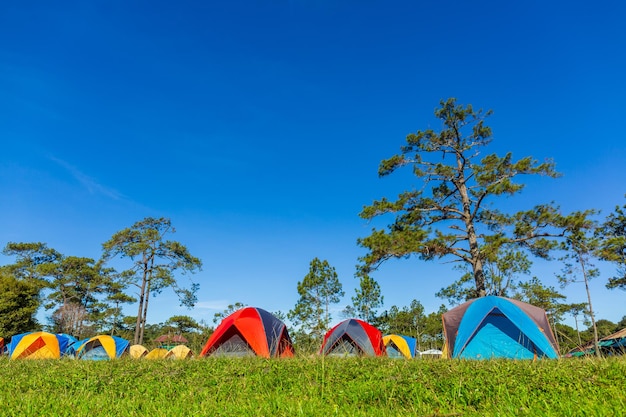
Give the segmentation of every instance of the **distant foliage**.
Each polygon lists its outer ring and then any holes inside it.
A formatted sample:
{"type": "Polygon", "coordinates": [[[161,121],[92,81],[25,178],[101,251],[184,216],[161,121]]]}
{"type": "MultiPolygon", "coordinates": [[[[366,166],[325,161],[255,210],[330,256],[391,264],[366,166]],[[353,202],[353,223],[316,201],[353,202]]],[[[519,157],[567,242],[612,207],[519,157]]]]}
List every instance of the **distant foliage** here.
{"type": "Polygon", "coordinates": [[[598,230],[597,233],[601,239],[601,245],[599,252],[601,259],[611,262],[616,266],[616,275],[608,279],[607,287],[608,289],[618,288],[626,290],[626,205],[620,207],[616,207],[613,213],[609,214],[605,221],[598,230]]]}
{"type": "Polygon", "coordinates": [[[39,289],[35,283],[18,279],[10,273],[0,269],[0,336],[6,337],[34,330],[37,328],[38,324],[35,318],[39,305],[38,297],[39,289]]]}

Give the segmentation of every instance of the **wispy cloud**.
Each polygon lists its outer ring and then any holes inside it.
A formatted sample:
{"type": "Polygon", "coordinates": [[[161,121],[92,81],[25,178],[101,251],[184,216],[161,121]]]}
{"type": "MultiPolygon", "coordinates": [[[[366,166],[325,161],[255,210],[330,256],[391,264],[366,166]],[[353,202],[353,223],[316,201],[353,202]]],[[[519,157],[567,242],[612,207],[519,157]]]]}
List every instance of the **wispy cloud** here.
{"type": "Polygon", "coordinates": [[[60,159],[50,155],[49,158],[69,172],[73,177],[75,179],[92,194],[100,194],[115,200],[119,200],[123,198],[123,195],[116,190],[103,185],[93,178],[85,174],[74,166],[60,159]]]}

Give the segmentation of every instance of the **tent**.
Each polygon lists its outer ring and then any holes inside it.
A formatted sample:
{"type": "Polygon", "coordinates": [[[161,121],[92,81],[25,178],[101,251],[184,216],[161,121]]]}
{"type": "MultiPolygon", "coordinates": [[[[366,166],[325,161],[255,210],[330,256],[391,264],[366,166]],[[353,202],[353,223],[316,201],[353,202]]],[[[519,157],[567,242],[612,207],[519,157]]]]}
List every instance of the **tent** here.
{"type": "Polygon", "coordinates": [[[117,336],[101,335],[96,335],[80,345],[76,350],[76,355],[78,359],[89,360],[108,360],[118,358],[128,352],[130,342],[117,336]]]}
{"type": "Polygon", "coordinates": [[[381,332],[375,327],[359,319],[349,319],[341,322],[328,331],[324,337],[320,353],[324,355],[351,356],[385,356],[386,352],[381,332]]]}
{"type": "Polygon", "coordinates": [[[488,296],[470,300],[442,314],[445,341],[442,357],[453,358],[481,359],[500,358],[523,359],[548,358],[558,358],[558,345],[550,327],[544,310],[520,301],[503,297],[493,296],[488,296]]]}
{"type": "Polygon", "coordinates": [[[623,355],[626,351],[626,328],[607,336],[602,338],[599,341],[600,350],[603,355],[623,355]]]}
{"type": "Polygon", "coordinates": [[[129,347],[129,356],[134,359],[137,359],[142,358],[148,354],[148,349],[143,346],[138,344],[134,344],[129,347]]]}
{"type": "Polygon", "coordinates": [[[393,334],[383,336],[383,341],[387,355],[392,358],[404,358],[409,359],[419,357],[421,353],[417,349],[417,339],[408,336],[393,334]]]}
{"type": "Polygon", "coordinates": [[[294,355],[294,349],[285,324],[270,313],[260,308],[246,307],[235,312],[223,319],[209,339],[200,353],[201,357],[212,355],[217,356],[244,356],[279,357],[290,357],[294,355]]]}
{"type": "Polygon", "coordinates": [[[77,340],[70,344],[66,350],[66,354],[67,356],[76,357],[77,351],[80,347],[81,346],[89,340],[89,338],[84,338],[86,339],[77,340]]]}
{"type": "Polygon", "coordinates": [[[166,359],[185,359],[193,357],[193,353],[187,346],[183,345],[178,345],[168,351],[164,357],[166,359]]]}
{"type": "Polygon", "coordinates": [[[70,348],[75,343],[78,341],[75,337],[68,334],[59,333],[56,334],[58,341],[59,339],[61,356],[73,356],[73,353],[70,348]]]}
{"type": "MultiPolygon", "coordinates": [[[[622,355],[626,354],[626,328],[625,328],[608,336],[599,339],[598,343],[599,349],[602,355],[609,356],[622,355]]],[[[595,344],[591,342],[569,352],[564,356],[569,357],[581,357],[587,355],[595,355],[595,344]]]]}
{"type": "Polygon", "coordinates": [[[443,350],[436,349],[432,348],[434,349],[430,349],[423,351],[422,351],[420,355],[422,359],[431,358],[441,358],[443,354],[443,350]]]}
{"type": "Polygon", "coordinates": [[[163,359],[168,354],[168,350],[163,348],[157,348],[153,349],[144,356],[145,359],[163,359]]]}
{"type": "Polygon", "coordinates": [[[30,332],[13,336],[7,348],[10,359],[57,359],[66,354],[68,347],[77,340],[70,335],[62,334],[54,334],[46,332],[30,332]]]}

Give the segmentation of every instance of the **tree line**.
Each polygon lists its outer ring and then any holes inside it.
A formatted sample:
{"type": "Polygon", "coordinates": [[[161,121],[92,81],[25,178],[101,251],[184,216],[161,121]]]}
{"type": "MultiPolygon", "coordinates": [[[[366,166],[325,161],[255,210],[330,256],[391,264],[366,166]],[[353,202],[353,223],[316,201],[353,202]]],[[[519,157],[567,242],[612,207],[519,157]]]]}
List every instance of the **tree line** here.
{"type": "Polygon", "coordinates": [[[178,242],[166,238],[175,231],[168,218],[146,218],[130,227],[116,233],[102,245],[102,257],[97,260],[85,257],[67,256],[41,242],[25,243],[8,242],[1,253],[16,258],[14,263],[0,267],[0,283],[3,290],[0,299],[0,334],[9,335],[31,330],[38,326],[34,316],[42,305],[47,310],[52,310],[50,328],[55,332],[65,333],[80,337],[105,330],[112,335],[125,326],[122,310],[123,305],[136,302],[138,307],[133,334],[134,343],[143,344],[150,296],[169,288],[177,294],[182,305],[192,307],[195,303],[198,284],[192,281],[189,287],[183,287],[176,278],[175,273],[192,273],[200,270],[202,264],[199,259],[191,255],[186,247],[178,242]],[[116,258],[128,268],[120,272],[109,265],[116,258]]]}
{"type": "MultiPolygon", "coordinates": [[[[357,260],[355,276],[359,281],[351,303],[343,308],[341,316],[361,318],[378,326],[386,333],[400,333],[417,337],[419,345],[441,346],[442,339],[440,317],[446,306],[428,314],[417,299],[408,306],[393,306],[382,312],[383,294],[373,275],[389,259],[417,258],[424,261],[437,260],[454,263],[459,274],[441,283],[442,289],[435,295],[454,305],[472,298],[490,295],[513,297],[541,307],[547,311],[555,329],[567,340],[581,341],[580,329],[575,334],[560,322],[567,313],[588,323],[595,343],[610,326],[596,321],[588,282],[599,276],[598,261],[615,265],[615,274],[607,279],[607,288],[626,289],[626,205],[617,207],[603,219],[598,219],[600,212],[594,208],[565,214],[556,202],[547,202],[507,213],[498,207],[497,199],[515,197],[524,189],[523,177],[535,175],[556,178],[560,176],[553,161],[538,162],[530,156],[515,160],[511,154],[482,153],[493,140],[491,128],[485,123],[492,111],[475,110],[471,105],[460,105],[452,98],[442,101],[434,113],[440,124],[440,130],[428,129],[409,134],[399,153],[381,161],[378,171],[380,178],[408,168],[414,180],[394,198],[383,197],[364,207],[359,216],[368,221],[379,219],[389,224],[381,229],[373,228],[370,235],[356,241],[367,253],[357,260]],[[532,275],[533,259],[551,260],[562,266],[558,277],[561,288],[579,282],[586,286],[587,300],[567,305],[564,295],[532,275]]],[[[174,290],[182,305],[190,307],[195,304],[198,284],[191,280],[186,288],[178,275],[188,275],[201,270],[202,261],[193,256],[182,243],[168,239],[175,231],[168,218],[147,218],[115,234],[103,244],[101,259],[66,256],[40,242],[28,243],[9,242],[1,252],[15,261],[0,268],[0,335],[9,335],[36,328],[35,314],[41,306],[51,311],[50,329],[80,336],[94,331],[131,332],[134,343],[142,343],[150,331],[147,319],[150,296],[167,289],[174,290]],[[122,316],[122,306],[130,303],[137,303],[137,315],[131,318],[122,316]],[[119,272],[113,265],[126,268],[119,272]]],[[[332,320],[332,312],[345,294],[334,268],[325,260],[313,258],[308,273],[296,286],[299,297],[293,309],[286,313],[274,312],[292,324],[294,339],[302,346],[317,346],[332,320]]],[[[210,326],[196,323],[187,316],[177,316],[190,329],[210,333],[210,326]]],[[[237,302],[215,317],[215,321],[245,304],[237,302]]]]}

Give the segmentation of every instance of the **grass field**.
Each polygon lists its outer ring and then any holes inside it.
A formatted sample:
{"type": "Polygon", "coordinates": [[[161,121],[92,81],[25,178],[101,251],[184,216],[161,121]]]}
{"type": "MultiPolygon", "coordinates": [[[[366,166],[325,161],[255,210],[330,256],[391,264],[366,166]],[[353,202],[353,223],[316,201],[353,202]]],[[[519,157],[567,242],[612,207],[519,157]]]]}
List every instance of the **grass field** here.
{"type": "Polygon", "coordinates": [[[520,361],[396,360],[385,358],[301,358],[270,360],[256,358],[236,359],[195,359],[183,361],[122,359],[108,362],[77,361],[73,360],[12,361],[2,357],[0,361],[2,415],[7,416],[384,416],[616,416],[626,415],[626,358],[540,361],[520,361]]]}

